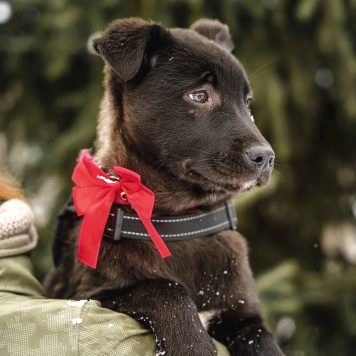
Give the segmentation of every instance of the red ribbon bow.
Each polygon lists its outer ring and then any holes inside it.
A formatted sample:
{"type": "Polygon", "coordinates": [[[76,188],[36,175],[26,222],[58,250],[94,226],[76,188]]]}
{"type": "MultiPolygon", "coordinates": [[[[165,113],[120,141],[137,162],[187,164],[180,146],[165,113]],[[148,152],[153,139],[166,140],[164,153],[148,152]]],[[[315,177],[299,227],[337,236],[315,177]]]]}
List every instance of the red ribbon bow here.
{"type": "Polygon", "coordinates": [[[118,166],[114,166],[114,172],[120,177],[119,180],[115,180],[98,167],[95,163],[87,150],[82,150],[79,161],[75,168],[72,177],[72,181],[77,185],[73,189],[73,199],[76,211],[78,216],[84,216],[79,234],[78,251],[78,259],[83,263],[93,268],[96,268],[101,242],[108,217],[113,202],[121,204],[129,204],[136,212],[151,238],[162,258],[169,257],[171,253],[151,222],[151,217],[155,198],[154,193],[141,183],[141,179],[139,175],[132,171],[118,166]],[[122,198],[123,192],[126,196],[124,201],[122,198]]]}

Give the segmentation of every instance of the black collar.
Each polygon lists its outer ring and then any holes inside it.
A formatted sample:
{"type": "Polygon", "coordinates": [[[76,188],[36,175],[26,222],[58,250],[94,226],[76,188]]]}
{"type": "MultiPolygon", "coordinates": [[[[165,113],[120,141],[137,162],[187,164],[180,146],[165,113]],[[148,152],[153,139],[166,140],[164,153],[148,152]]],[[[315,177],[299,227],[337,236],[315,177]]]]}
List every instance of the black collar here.
{"type": "MultiPolygon", "coordinates": [[[[176,241],[210,235],[225,230],[230,229],[235,230],[237,223],[237,217],[231,201],[227,201],[224,205],[219,207],[212,211],[175,216],[161,216],[152,218],[151,220],[154,226],[164,241],[176,241]]],[[[151,239],[138,216],[134,213],[128,213],[123,211],[118,204],[113,204],[109,216],[105,229],[104,237],[118,242],[122,238],[126,238],[142,240],[151,240],[151,239]]]]}
{"type": "MultiPolygon", "coordinates": [[[[176,241],[199,237],[208,236],[224,230],[236,230],[237,224],[237,218],[235,210],[231,201],[226,201],[225,204],[211,211],[207,212],[194,213],[176,216],[161,216],[150,219],[164,241],[176,241]]],[[[151,240],[137,214],[124,212],[119,205],[114,203],[110,212],[103,236],[114,241],[119,241],[123,238],[142,240],[151,240]]],[[[76,221],[81,220],[76,214],[72,198],[66,204],[58,216],[53,247],[53,251],[54,261],[57,266],[61,256],[61,251],[64,246],[69,230],[73,228],[76,221]]]]}

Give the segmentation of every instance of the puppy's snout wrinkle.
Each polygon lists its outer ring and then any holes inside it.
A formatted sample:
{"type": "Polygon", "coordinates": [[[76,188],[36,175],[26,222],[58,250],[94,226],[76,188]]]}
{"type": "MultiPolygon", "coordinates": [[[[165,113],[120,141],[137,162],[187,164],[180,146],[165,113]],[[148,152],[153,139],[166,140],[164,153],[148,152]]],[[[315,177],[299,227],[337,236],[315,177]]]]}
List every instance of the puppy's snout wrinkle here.
{"type": "Polygon", "coordinates": [[[275,155],[272,149],[268,147],[260,146],[256,146],[249,149],[245,152],[248,160],[253,163],[258,171],[262,173],[271,170],[273,166],[274,162],[275,155]]]}

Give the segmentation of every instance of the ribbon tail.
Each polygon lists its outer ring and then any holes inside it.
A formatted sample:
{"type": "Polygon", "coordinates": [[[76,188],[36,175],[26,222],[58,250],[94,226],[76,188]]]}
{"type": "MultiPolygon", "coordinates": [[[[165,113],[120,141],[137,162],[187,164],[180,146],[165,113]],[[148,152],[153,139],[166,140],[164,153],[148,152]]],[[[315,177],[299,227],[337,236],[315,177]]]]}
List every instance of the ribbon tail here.
{"type": "Polygon", "coordinates": [[[155,197],[153,192],[146,187],[140,183],[140,190],[138,190],[133,193],[123,184],[123,188],[128,197],[128,201],[136,212],[151,238],[161,257],[164,258],[171,256],[171,254],[167,246],[155,228],[150,219],[151,217],[154,204],[155,197]]]}
{"type": "Polygon", "coordinates": [[[167,246],[153,225],[150,219],[145,218],[140,216],[140,218],[144,226],[149,234],[151,238],[161,257],[164,258],[171,256],[171,254],[167,246]]]}
{"type": "Polygon", "coordinates": [[[83,219],[79,235],[78,246],[78,260],[84,264],[89,266],[95,269],[97,265],[99,251],[101,242],[102,230],[101,228],[95,229],[100,231],[94,233],[92,224],[93,218],[92,218],[86,214],[83,219]]]}
{"type": "Polygon", "coordinates": [[[110,201],[102,201],[100,205],[100,209],[89,209],[85,214],[80,228],[78,244],[78,259],[83,263],[95,269],[97,265],[100,248],[101,243],[107,220],[110,210],[111,204],[111,200],[107,199],[110,201]]]}

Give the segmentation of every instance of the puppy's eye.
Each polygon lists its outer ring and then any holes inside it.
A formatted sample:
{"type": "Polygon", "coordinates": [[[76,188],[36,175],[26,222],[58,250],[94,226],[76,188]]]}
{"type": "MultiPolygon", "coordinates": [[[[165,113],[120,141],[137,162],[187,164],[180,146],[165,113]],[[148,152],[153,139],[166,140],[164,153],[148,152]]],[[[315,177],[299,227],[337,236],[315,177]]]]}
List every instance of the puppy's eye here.
{"type": "Polygon", "coordinates": [[[204,103],[208,101],[208,95],[206,91],[196,91],[198,92],[191,93],[188,95],[191,100],[198,103],[204,103]]]}

